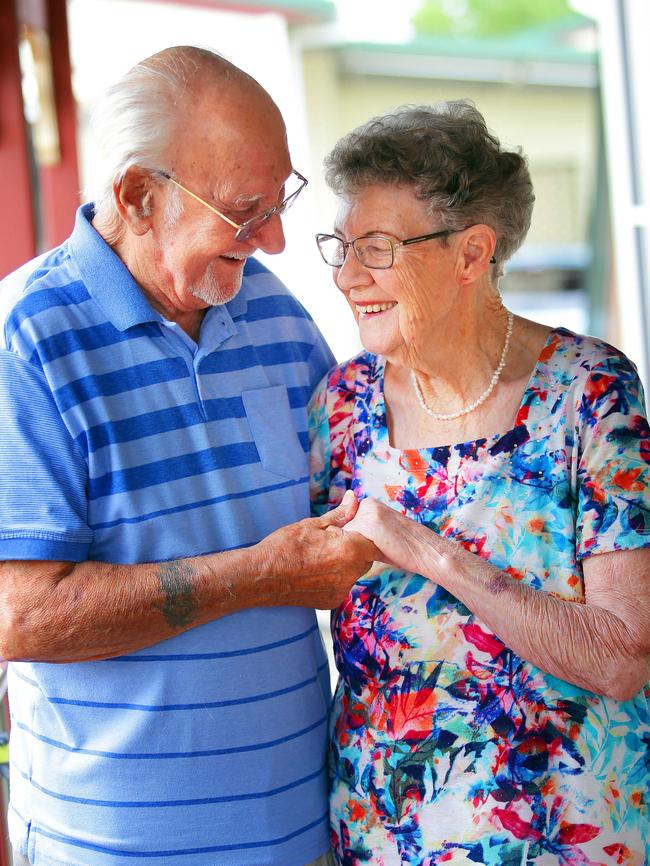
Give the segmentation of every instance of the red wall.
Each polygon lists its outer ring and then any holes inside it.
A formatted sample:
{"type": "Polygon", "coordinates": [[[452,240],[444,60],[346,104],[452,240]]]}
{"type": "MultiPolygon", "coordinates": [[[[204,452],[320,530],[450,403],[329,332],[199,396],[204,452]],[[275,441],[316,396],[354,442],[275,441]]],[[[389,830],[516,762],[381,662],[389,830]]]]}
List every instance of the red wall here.
{"type": "Polygon", "coordinates": [[[21,78],[18,57],[18,23],[14,0],[9,0],[3,4],[0,14],[0,188],[3,192],[0,196],[0,278],[35,254],[34,222],[32,212],[29,166],[21,87],[21,78]]]}
{"type": "Polygon", "coordinates": [[[79,182],[76,141],[76,115],[71,83],[66,5],[66,0],[3,0],[0,16],[0,191],[0,278],[41,251],[57,245],[67,237],[72,228],[75,211],[79,203],[79,182]],[[22,22],[38,27],[45,26],[49,35],[53,85],[60,147],[60,160],[56,165],[39,167],[35,193],[32,188],[29,149],[22,99],[18,47],[22,22]],[[36,248],[35,229],[39,215],[41,230],[40,249],[36,248]]]}

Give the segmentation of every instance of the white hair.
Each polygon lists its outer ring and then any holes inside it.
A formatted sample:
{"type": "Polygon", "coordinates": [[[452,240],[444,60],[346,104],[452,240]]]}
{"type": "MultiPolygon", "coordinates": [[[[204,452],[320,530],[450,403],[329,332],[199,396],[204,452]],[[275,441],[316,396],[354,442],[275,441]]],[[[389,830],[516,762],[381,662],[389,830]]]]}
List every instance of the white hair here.
{"type": "MultiPolygon", "coordinates": [[[[122,226],[115,204],[113,186],[121,181],[129,169],[136,165],[151,171],[169,170],[165,163],[169,145],[183,116],[183,105],[191,89],[191,81],[197,73],[208,70],[228,79],[232,75],[248,77],[227,60],[211,50],[190,46],[180,46],[167,49],[140,62],[108,90],[93,113],[92,124],[96,147],[97,165],[94,181],[85,192],[85,199],[95,203],[95,213],[109,235],[119,236],[122,226]]],[[[165,218],[172,223],[182,213],[182,202],[177,194],[170,199],[165,218]]]]}
{"type": "Polygon", "coordinates": [[[183,212],[183,205],[181,191],[178,187],[173,186],[170,192],[166,205],[164,215],[164,221],[167,228],[172,228],[176,224],[183,212]]]}

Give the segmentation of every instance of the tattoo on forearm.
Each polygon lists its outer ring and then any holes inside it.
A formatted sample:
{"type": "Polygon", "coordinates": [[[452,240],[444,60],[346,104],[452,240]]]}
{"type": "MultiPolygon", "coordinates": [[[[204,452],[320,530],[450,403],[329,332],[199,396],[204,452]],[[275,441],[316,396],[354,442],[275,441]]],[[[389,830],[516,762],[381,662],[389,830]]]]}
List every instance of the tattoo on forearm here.
{"type": "Polygon", "coordinates": [[[195,573],[191,567],[179,561],[172,561],[161,565],[158,571],[158,577],[162,589],[165,595],[165,603],[157,606],[161,611],[172,628],[177,629],[190,624],[195,619],[195,612],[198,607],[193,590],[192,579],[195,573]]]}

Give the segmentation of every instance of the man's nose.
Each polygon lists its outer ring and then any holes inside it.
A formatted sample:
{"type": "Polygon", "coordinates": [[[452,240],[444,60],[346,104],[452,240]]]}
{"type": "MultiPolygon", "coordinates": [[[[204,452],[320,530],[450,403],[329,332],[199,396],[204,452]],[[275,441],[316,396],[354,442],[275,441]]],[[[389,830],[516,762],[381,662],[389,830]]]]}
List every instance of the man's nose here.
{"type": "Polygon", "coordinates": [[[286,240],[280,214],[274,214],[261,228],[253,240],[257,245],[261,249],[268,254],[275,254],[280,253],[285,249],[286,240]]]}

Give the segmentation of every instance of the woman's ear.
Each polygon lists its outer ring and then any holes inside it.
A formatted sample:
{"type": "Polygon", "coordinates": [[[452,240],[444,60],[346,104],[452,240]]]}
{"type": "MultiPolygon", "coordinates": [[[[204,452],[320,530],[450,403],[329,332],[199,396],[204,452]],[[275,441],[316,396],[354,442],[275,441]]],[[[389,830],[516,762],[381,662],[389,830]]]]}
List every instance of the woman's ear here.
{"type": "Polygon", "coordinates": [[[116,208],[126,226],[136,235],[144,235],[151,227],[153,208],[153,191],[154,183],[151,173],[137,166],[131,166],[126,172],[122,179],[113,185],[113,190],[116,208]]]}
{"type": "Polygon", "coordinates": [[[460,270],[459,277],[462,283],[471,283],[484,274],[492,262],[496,245],[496,234],[492,228],[484,224],[476,224],[466,229],[461,238],[459,262],[460,270]]]}

